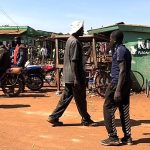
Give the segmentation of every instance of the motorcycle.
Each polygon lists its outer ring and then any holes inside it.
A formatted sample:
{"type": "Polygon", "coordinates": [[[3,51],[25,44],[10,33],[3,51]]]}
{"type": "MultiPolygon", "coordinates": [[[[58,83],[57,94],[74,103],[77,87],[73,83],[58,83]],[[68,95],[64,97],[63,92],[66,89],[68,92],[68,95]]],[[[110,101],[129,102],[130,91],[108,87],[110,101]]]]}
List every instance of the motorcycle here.
{"type": "Polygon", "coordinates": [[[21,73],[22,72],[22,68],[10,68],[1,76],[0,81],[0,86],[2,89],[3,93],[7,96],[11,97],[15,97],[19,95],[22,91],[23,93],[24,85],[24,79],[21,73]]]}
{"type": "MultiPolygon", "coordinates": [[[[57,85],[56,80],[56,68],[52,65],[38,66],[40,65],[27,65],[25,69],[24,70],[24,76],[26,85],[30,90],[35,91],[39,90],[43,87],[44,83],[44,82],[49,83],[47,84],[51,86],[55,86],[57,85]]],[[[61,76],[60,80],[62,84],[62,71],[60,73],[60,78],[61,76]]]]}

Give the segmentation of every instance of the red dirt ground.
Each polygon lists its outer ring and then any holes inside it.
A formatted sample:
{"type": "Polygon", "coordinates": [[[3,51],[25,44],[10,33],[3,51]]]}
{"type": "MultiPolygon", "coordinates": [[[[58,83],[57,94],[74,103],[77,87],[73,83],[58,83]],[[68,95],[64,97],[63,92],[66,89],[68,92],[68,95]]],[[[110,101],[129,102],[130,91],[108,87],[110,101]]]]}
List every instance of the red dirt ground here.
{"type": "MultiPolygon", "coordinates": [[[[50,89],[46,89],[38,93],[32,93],[28,90],[26,94],[22,94],[20,97],[14,98],[6,98],[1,91],[0,94],[0,150],[101,150],[105,149],[112,150],[118,149],[119,150],[150,150],[150,98],[146,98],[145,94],[131,95],[131,108],[132,136],[134,141],[134,145],[130,146],[106,147],[100,145],[99,141],[107,137],[107,134],[104,126],[103,117],[103,104],[104,100],[100,97],[94,96],[87,96],[88,106],[88,110],[94,121],[100,121],[100,126],[96,127],[84,127],[79,124],[81,119],[77,111],[74,101],[71,102],[71,103],[60,120],[64,122],[64,126],[58,127],[53,127],[46,121],[48,116],[52,111],[55,107],[60,97],[55,95],[55,91],[50,89]]],[[[123,136],[121,129],[119,120],[117,120],[117,127],[119,137],[123,136]]],[[[116,112],[117,119],[119,118],[118,112],[116,112]]]]}

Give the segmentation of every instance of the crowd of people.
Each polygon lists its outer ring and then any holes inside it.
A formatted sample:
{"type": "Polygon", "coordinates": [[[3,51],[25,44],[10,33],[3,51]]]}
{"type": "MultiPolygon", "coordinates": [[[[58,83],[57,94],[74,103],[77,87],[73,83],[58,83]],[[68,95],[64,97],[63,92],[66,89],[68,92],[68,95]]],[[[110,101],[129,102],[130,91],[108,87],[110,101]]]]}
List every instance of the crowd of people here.
{"type": "Polygon", "coordinates": [[[24,68],[27,61],[29,61],[31,65],[32,64],[33,64],[35,60],[37,60],[39,64],[44,64],[47,60],[47,58],[50,58],[50,56],[52,60],[54,56],[55,58],[55,51],[53,52],[52,50],[52,54],[50,54],[50,50],[48,50],[46,46],[42,46],[38,45],[37,47],[33,46],[29,46],[23,43],[21,37],[15,37],[11,44],[4,45],[3,42],[0,42],[0,75],[4,73],[6,70],[12,66],[13,67],[22,67],[24,68]]]}
{"type": "MultiPolygon", "coordinates": [[[[123,38],[124,38],[123,34],[120,30],[116,30],[111,33],[110,38],[110,45],[112,57],[111,77],[111,81],[106,91],[105,98],[104,107],[103,105],[104,118],[106,129],[108,133],[108,138],[101,141],[101,144],[107,146],[115,146],[121,144],[119,143],[131,145],[132,143],[131,130],[129,110],[130,104],[130,85],[131,81],[130,77],[131,65],[131,54],[129,50],[123,45],[123,38]],[[119,140],[115,124],[115,112],[118,107],[120,114],[120,118],[122,125],[122,130],[125,136],[119,140]]],[[[87,110],[86,91],[86,78],[84,58],[82,45],[79,39],[79,36],[82,36],[84,32],[84,23],[81,21],[74,21],[71,26],[71,30],[70,35],[66,43],[64,58],[64,64],[63,73],[65,86],[64,91],[54,111],[50,114],[48,118],[48,122],[55,126],[59,126],[64,124],[59,119],[67,108],[73,97],[74,97],[78,111],[81,116],[81,124],[84,126],[97,126],[98,124],[92,120],[90,115],[87,110]]],[[[16,42],[16,46],[14,50],[13,59],[13,65],[20,67],[24,67],[25,63],[27,60],[27,49],[24,44],[21,43],[21,39],[17,37],[16,42]]],[[[1,43],[0,52],[0,73],[5,71],[10,65],[10,58],[7,56],[9,55],[7,50],[1,43]],[[7,63],[4,61],[9,60],[7,63]]],[[[46,51],[45,47],[41,49],[41,51],[45,58],[46,51]]]]}
{"type": "Polygon", "coordinates": [[[25,44],[21,43],[21,39],[19,38],[15,38],[15,42],[16,46],[14,48],[9,46],[10,47],[6,47],[1,41],[0,46],[0,54],[1,52],[0,59],[0,72],[2,76],[6,71],[6,70],[12,66],[17,67],[24,67],[26,62],[28,58],[27,48],[26,48],[25,44]]]}

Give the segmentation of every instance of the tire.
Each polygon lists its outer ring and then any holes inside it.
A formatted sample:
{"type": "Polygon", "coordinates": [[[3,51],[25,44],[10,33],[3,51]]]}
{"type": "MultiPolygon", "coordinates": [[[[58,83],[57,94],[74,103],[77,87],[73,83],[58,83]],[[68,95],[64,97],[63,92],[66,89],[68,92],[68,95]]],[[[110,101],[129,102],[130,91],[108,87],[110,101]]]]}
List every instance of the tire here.
{"type": "Polygon", "coordinates": [[[22,77],[18,75],[14,74],[9,74],[11,75],[7,75],[5,79],[3,79],[2,84],[2,90],[5,95],[9,97],[17,97],[23,90],[24,86],[24,82],[22,77]]]}
{"type": "Polygon", "coordinates": [[[43,86],[43,78],[41,76],[37,75],[32,75],[28,76],[28,78],[26,80],[26,85],[29,89],[33,91],[37,91],[41,89],[43,86]]]}
{"type": "Polygon", "coordinates": [[[131,71],[131,81],[132,79],[131,84],[131,90],[134,92],[139,93],[143,90],[144,82],[144,78],[142,74],[140,72],[136,71],[132,70],[134,71],[131,71]]]}
{"type": "Polygon", "coordinates": [[[105,96],[105,94],[109,81],[108,76],[107,78],[107,73],[103,72],[105,73],[98,74],[95,79],[95,87],[98,94],[103,97],[105,96]]]}

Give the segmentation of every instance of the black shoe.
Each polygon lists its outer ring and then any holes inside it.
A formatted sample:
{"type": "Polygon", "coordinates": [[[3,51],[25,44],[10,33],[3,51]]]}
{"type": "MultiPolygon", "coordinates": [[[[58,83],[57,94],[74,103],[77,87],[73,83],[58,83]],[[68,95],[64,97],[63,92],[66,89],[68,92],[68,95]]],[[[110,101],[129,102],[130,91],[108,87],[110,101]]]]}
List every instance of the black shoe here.
{"type": "Polygon", "coordinates": [[[113,138],[115,137],[109,137],[109,138],[101,141],[101,144],[105,146],[118,146],[120,143],[118,137],[113,138]]]}
{"type": "Polygon", "coordinates": [[[86,126],[91,126],[95,127],[99,125],[98,123],[93,121],[94,120],[86,120],[88,121],[85,120],[81,122],[81,125],[86,126]]]}
{"type": "Polygon", "coordinates": [[[131,136],[125,136],[121,139],[121,143],[125,145],[132,145],[133,143],[131,136]]]}
{"type": "Polygon", "coordinates": [[[59,119],[54,119],[50,117],[49,117],[47,121],[52,124],[53,127],[58,126],[62,126],[63,124],[63,122],[60,122],[59,119]]]}

